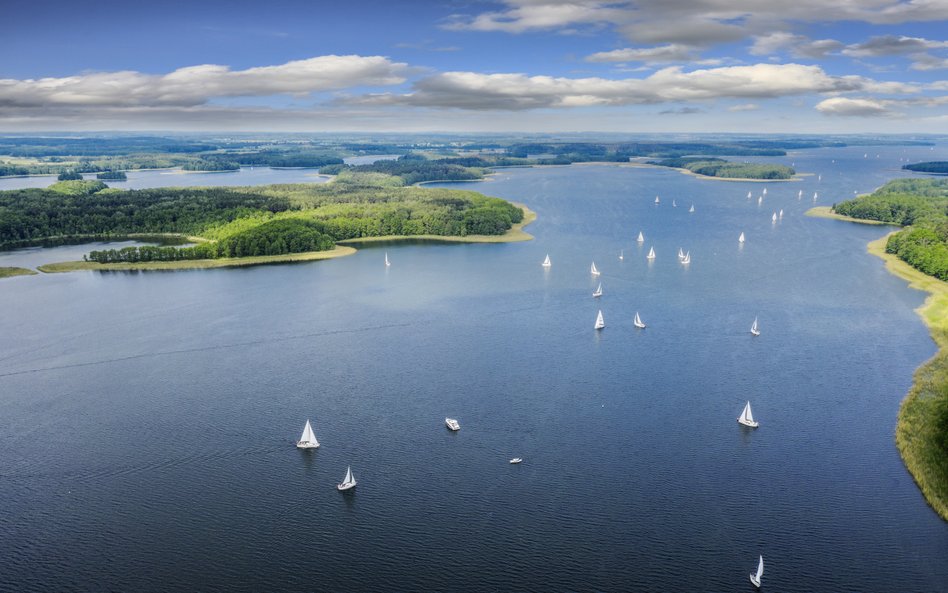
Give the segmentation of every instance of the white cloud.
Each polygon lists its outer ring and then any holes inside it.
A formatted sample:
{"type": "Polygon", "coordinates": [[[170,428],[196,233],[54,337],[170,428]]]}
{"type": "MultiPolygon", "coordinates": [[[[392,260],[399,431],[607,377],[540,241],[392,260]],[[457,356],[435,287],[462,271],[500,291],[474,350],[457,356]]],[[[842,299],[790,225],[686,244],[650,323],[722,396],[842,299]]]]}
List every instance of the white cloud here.
{"type": "Polygon", "coordinates": [[[150,75],[132,71],[85,74],[61,78],[26,79],[0,79],[0,107],[38,107],[61,106],[87,107],[198,106],[220,97],[267,96],[281,94],[299,95],[362,86],[386,86],[403,83],[410,70],[406,64],[392,62],[386,57],[340,56],[331,55],[289,62],[279,65],[259,67],[236,71],[220,65],[200,65],[182,68],[164,75],[150,75]]]}
{"type": "Polygon", "coordinates": [[[911,55],[913,62],[911,66],[912,69],[924,71],[942,69],[948,69],[948,58],[944,58],[924,53],[911,55]]]}
{"type": "Polygon", "coordinates": [[[786,32],[777,32],[754,37],[754,42],[749,51],[753,55],[772,55],[786,49],[793,56],[799,58],[806,58],[819,59],[844,47],[843,43],[832,39],[812,40],[802,35],[798,35],[786,32]]]}
{"type": "Polygon", "coordinates": [[[601,105],[653,104],[667,102],[689,102],[723,98],[767,98],[814,93],[828,93],[860,90],[872,82],[858,77],[836,77],[828,75],[820,67],[795,64],[758,64],[750,66],[732,66],[684,72],[681,67],[664,68],[647,77],[616,80],[597,78],[569,78],[515,74],[484,74],[472,72],[445,72],[419,80],[408,94],[383,94],[349,99],[374,104],[406,105],[473,110],[521,110],[601,105]]]}
{"type": "Polygon", "coordinates": [[[641,62],[650,63],[691,61],[695,58],[692,49],[687,46],[676,44],[667,45],[648,48],[628,48],[596,53],[587,57],[585,61],[594,62],[641,62]]]}
{"type": "Polygon", "coordinates": [[[816,109],[825,115],[844,116],[877,117],[882,116],[888,117],[894,114],[887,106],[886,102],[869,99],[834,97],[822,101],[816,105],[816,109]]]}
{"type": "Polygon", "coordinates": [[[922,38],[902,36],[887,35],[874,37],[862,43],[847,46],[841,53],[851,57],[874,57],[916,53],[928,50],[948,47],[948,42],[930,40],[922,38]]]}
{"type": "Polygon", "coordinates": [[[742,112],[758,110],[760,108],[759,105],[752,103],[746,103],[732,106],[728,108],[728,111],[735,112],[742,112]]]}

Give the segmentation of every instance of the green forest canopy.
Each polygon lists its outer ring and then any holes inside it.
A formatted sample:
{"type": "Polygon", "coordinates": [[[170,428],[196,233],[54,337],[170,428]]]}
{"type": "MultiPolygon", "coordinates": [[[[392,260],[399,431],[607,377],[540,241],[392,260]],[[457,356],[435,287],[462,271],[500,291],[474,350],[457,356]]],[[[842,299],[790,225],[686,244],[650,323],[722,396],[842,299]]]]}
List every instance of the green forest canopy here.
{"type": "Polygon", "coordinates": [[[886,249],[919,270],[937,278],[948,281],[948,179],[907,178],[891,181],[873,193],[833,205],[834,212],[855,218],[880,221],[901,225],[907,228],[890,236],[886,249]]]}

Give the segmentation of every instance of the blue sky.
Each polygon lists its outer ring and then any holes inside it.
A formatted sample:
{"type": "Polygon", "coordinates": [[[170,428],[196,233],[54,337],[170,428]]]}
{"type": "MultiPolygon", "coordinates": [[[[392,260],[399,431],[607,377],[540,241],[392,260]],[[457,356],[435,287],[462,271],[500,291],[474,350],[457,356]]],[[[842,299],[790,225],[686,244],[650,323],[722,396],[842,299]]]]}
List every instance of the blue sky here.
{"type": "Polygon", "coordinates": [[[65,130],[544,132],[569,131],[650,132],[948,132],[948,0],[638,0],[607,2],[590,0],[418,1],[282,2],[62,2],[6,0],[0,36],[0,131],[65,130]]]}

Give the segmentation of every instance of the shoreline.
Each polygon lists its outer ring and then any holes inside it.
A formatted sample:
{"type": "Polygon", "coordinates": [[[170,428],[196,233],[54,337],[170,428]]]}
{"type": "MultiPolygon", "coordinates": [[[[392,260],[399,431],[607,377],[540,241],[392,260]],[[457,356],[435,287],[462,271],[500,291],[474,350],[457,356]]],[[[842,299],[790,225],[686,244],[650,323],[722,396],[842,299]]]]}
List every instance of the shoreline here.
{"type": "MultiPolygon", "coordinates": [[[[929,293],[922,305],[915,309],[939,350],[914,370],[912,385],[900,403],[895,430],[896,445],[904,465],[929,506],[944,520],[948,522],[948,459],[938,442],[937,407],[948,382],[948,283],[923,273],[885,250],[889,237],[897,231],[893,231],[868,243],[867,252],[883,260],[886,271],[907,282],[910,288],[929,293]]],[[[829,212],[829,207],[816,207],[805,213],[810,216],[867,224],[889,224],[880,222],[854,219],[829,212]],[[826,210],[811,213],[818,208],[826,210]]]]}
{"type": "Polygon", "coordinates": [[[796,173],[788,179],[762,179],[750,178],[718,177],[699,174],[684,168],[673,167],[669,167],[658,165],[653,165],[646,163],[631,162],[629,163],[615,163],[618,165],[635,167],[636,168],[654,168],[671,170],[700,179],[704,179],[722,181],[747,182],[763,183],[780,182],[795,182],[800,181],[809,174],[796,173]]]}
{"type": "Polygon", "coordinates": [[[21,276],[36,275],[38,272],[29,268],[6,266],[0,266],[0,279],[21,276]]]}
{"type": "MultiPolygon", "coordinates": [[[[420,235],[368,237],[338,241],[334,249],[325,251],[297,253],[269,256],[148,262],[125,262],[106,264],[83,261],[72,261],[51,263],[37,266],[36,270],[45,273],[61,273],[77,271],[92,271],[109,272],[162,270],[167,271],[253,266],[323,260],[355,254],[358,250],[348,244],[372,243],[374,242],[423,240],[463,243],[497,243],[518,242],[531,240],[535,238],[521,229],[536,220],[536,213],[523,204],[511,201],[510,203],[524,210],[524,217],[522,221],[513,225],[504,235],[472,235],[463,237],[455,236],[420,235]]],[[[187,237],[195,242],[205,242],[208,240],[200,237],[187,237]]],[[[181,235],[170,233],[165,235],[180,237],[181,235]]]]}
{"type": "Polygon", "coordinates": [[[877,226],[900,226],[896,224],[880,221],[854,218],[833,212],[831,207],[827,206],[815,206],[806,211],[803,215],[811,217],[837,220],[861,224],[877,226]]]}

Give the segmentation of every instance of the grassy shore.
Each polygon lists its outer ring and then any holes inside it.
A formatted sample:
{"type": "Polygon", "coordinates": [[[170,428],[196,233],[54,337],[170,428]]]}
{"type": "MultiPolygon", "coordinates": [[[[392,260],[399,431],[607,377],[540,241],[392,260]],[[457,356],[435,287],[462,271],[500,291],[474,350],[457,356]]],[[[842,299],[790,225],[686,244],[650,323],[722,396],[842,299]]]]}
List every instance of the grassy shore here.
{"type": "MultiPolygon", "coordinates": [[[[861,224],[872,225],[887,225],[892,226],[892,223],[873,220],[853,218],[835,213],[830,206],[818,206],[809,209],[805,213],[806,216],[839,220],[861,224]]],[[[884,252],[884,244],[883,249],[884,252]]]]}
{"type": "Polygon", "coordinates": [[[888,271],[908,281],[911,287],[930,293],[923,304],[917,311],[928,327],[934,340],[941,350],[916,370],[913,385],[901,404],[896,427],[896,442],[903,460],[928,502],[943,519],[948,520],[948,452],[940,445],[938,420],[948,403],[948,284],[917,270],[895,256],[884,251],[889,235],[869,243],[868,251],[884,260],[888,271]]]}
{"type": "Polygon", "coordinates": [[[5,278],[17,276],[28,275],[35,275],[38,273],[35,271],[30,269],[17,267],[0,267],[0,278],[5,278]]]}
{"type": "Polygon", "coordinates": [[[758,183],[766,183],[793,182],[802,180],[803,174],[794,174],[790,179],[764,179],[748,178],[722,177],[703,175],[684,168],[662,166],[636,162],[629,163],[618,163],[624,166],[629,166],[639,168],[656,168],[672,170],[701,179],[725,181],[753,182],[758,183]]]}
{"type": "Polygon", "coordinates": [[[47,273],[69,272],[85,270],[104,271],[159,270],[203,269],[260,265],[321,260],[350,255],[356,252],[354,248],[346,246],[338,246],[332,250],[313,252],[282,254],[284,255],[194,260],[101,264],[96,262],[76,261],[47,264],[37,267],[41,271],[47,273]]]}

